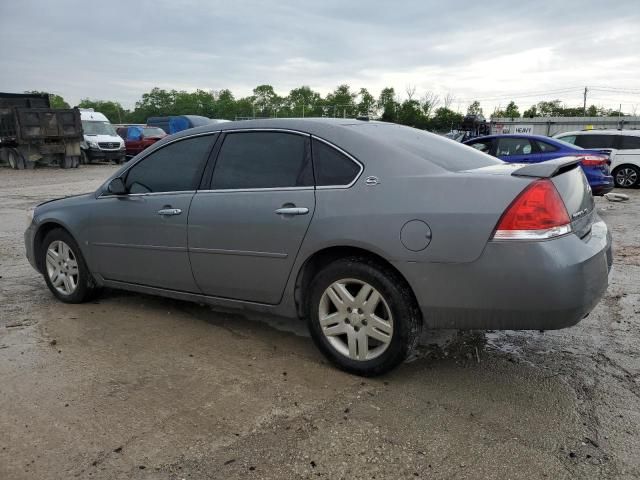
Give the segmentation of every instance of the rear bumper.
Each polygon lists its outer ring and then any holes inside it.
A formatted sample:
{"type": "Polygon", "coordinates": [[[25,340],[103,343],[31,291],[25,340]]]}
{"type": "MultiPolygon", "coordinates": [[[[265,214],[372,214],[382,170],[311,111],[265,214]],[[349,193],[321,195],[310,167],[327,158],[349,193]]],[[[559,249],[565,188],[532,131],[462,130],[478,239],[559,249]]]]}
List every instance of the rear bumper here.
{"type": "Polygon", "coordinates": [[[608,275],[611,265],[611,239],[606,224],[598,219],[589,235],[582,240],[573,234],[552,240],[535,242],[489,242],[480,258],[474,262],[458,264],[442,264],[397,262],[393,263],[407,278],[415,293],[427,328],[481,329],[558,329],[576,324],[596,306],[608,287],[608,275]]]}

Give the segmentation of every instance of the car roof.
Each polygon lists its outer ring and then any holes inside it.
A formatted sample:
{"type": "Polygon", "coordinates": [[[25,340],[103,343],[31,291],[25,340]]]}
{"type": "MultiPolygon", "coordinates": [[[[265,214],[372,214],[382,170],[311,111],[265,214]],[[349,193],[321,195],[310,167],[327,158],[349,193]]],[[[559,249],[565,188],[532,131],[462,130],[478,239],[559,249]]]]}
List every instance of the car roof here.
{"type": "Polygon", "coordinates": [[[574,135],[621,135],[640,136],[640,130],[629,130],[607,129],[594,129],[592,130],[585,130],[565,132],[557,133],[554,137],[574,135]]]}
{"type": "Polygon", "coordinates": [[[551,138],[546,136],[541,135],[525,134],[496,134],[494,135],[489,135],[480,137],[476,137],[463,143],[469,143],[484,139],[505,138],[524,138],[538,140],[543,141],[547,141],[551,138]]]}

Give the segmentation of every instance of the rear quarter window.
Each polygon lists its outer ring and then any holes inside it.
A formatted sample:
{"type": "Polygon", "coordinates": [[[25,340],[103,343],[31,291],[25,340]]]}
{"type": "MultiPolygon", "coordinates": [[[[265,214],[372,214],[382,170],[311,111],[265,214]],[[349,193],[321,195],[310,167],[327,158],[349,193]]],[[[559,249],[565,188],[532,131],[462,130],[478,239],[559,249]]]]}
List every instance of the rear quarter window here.
{"type": "Polygon", "coordinates": [[[620,149],[623,150],[640,149],[640,135],[636,136],[627,135],[623,135],[621,138],[620,149]]]}

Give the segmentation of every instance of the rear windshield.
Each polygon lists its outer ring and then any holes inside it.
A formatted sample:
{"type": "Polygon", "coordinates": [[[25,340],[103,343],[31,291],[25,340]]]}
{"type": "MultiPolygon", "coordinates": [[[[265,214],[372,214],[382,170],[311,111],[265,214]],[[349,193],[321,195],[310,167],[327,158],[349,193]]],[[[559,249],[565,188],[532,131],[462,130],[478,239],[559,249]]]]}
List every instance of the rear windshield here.
{"type": "Polygon", "coordinates": [[[357,126],[358,132],[370,136],[377,141],[382,140],[394,146],[433,163],[440,167],[450,171],[462,171],[505,163],[500,160],[468,146],[454,141],[441,136],[417,129],[393,124],[373,123],[367,124],[363,123],[357,126]]]}

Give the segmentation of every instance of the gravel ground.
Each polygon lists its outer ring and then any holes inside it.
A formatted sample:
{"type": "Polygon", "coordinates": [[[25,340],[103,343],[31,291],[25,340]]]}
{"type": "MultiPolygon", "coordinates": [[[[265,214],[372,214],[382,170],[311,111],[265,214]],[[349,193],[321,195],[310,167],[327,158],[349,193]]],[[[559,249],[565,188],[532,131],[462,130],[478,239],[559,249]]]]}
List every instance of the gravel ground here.
{"type": "Polygon", "coordinates": [[[25,259],[22,234],[26,225],[25,210],[43,200],[92,190],[114,171],[112,166],[98,165],[71,170],[43,169],[22,172],[0,169],[0,479],[60,478],[148,479],[263,478],[410,478],[581,479],[640,478],[640,190],[629,191],[629,202],[613,203],[597,199],[598,210],[613,231],[615,255],[608,293],[591,315],[575,327],[561,331],[453,332],[425,332],[417,359],[382,378],[363,380],[340,372],[327,365],[312,344],[301,322],[243,317],[217,313],[204,306],[108,290],[97,301],[79,306],[57,303],[25,259]]]}

